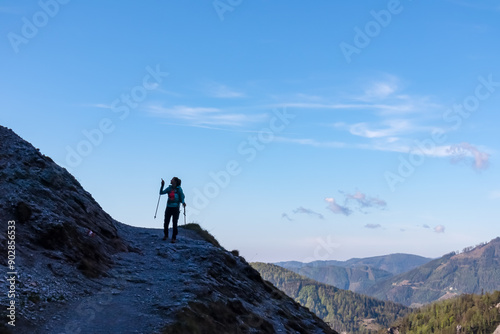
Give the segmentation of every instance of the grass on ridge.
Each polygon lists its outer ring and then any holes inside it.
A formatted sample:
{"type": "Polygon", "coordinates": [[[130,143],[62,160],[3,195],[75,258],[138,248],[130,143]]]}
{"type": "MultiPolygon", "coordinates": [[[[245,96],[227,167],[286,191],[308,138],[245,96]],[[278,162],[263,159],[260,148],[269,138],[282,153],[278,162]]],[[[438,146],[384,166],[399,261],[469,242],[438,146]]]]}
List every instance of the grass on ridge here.
{"type": "Polygon", "coordinates": [[[179,228],[185,228],[183,229],[191,230],[196,232],[206,241],[217,247],[221,247],[217,240],[206,230],[202,229],[200,225],[195,223],[191,223],[184,225],[180,225],[179,228]]]}

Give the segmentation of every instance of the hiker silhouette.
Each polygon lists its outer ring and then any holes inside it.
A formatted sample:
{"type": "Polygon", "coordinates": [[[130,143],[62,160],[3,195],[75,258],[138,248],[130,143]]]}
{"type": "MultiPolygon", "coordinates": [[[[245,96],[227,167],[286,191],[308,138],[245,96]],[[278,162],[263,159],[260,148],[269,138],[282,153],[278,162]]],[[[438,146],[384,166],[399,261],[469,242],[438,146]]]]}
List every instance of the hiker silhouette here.
{"type": "Polygon", "coordinates": [[[170,185],[164,190],[165,183],[162,178],[161,183],[160,195],[168,194],[167,206],[165,211],[164,226],[164,235],[163,240],[167,240],[168,236],[168,232],[170,220],[172,217],[173,229],[171,242],[173,243],[176,241],[176,237],[178,233],[178,221],[180,213],[180,206],[181,202],[184,207],[186,206],[185,201],[184,203],[185,197],[183,191],[181,187],[181,180],[177,177],[173,177],[170,182],[170,185]]]}

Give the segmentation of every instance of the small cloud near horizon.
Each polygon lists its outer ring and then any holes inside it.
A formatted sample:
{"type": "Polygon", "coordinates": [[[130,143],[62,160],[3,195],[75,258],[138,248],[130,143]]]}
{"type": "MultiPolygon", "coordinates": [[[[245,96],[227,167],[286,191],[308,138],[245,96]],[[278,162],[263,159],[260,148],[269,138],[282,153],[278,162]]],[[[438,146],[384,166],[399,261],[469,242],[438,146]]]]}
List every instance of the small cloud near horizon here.
{"type": "Polygon", "coordinates": [[[346,201],[354,200],[359,206],[361,212],[361,209],[366,208],[372,208],[372,207],[376,208],[385,209],[387,205],[385,201],[375,197],[370,197],[366,195],[366,194],[359,191],[353,194],[343,193],[345,192],[339,191],[344,194],[345,194],[346,198],[346,201]]]}
{"type": "Polygon", "coordinates": [[[460,144],[449,146],[448,153],[450,154],[452,163],[457,163],[469,161],[471,162],[471,167],[476,170],[484,170],[488,168],[490,155],[488,153],[481,151],[474,146],[466,142],[460,144]]]}
{"type": "Polygon", "coordinates": [[[321,214],[309,209],[307,209],[303,207],[299,207],[292,212],[296,214],[299,213],[303,213],[309,215],[315,216],[319,218],[320,219],[324,219],[324,216],[321,214]]]}
{"type": "Polygon", "coordinates": [[[364,100],[376,100],[385,99],[392,95],[399,89],[396,78],[392,76],[391,80],[381,81],[375,82],[370,85],[365,91],[364,100]]]}
{"type": "Polygon", "coordinates": [[[434,227],[434,232],[437,233],[444,233],[445,231],[445,226],[441,225],[438,225],[434,227]]]}
{"type": "Polygon", "coordinates": [[[205,94],[211,97],[220,98],[241,98],[246,96],[245,94],[241,92],[222,84],[214,82],[210,82],[210,83],[205,84],[205,94]]]}
{"type": "Polygon", "coordinates": [[[382,227],[381,224],[367,224],[364,226],[365,228],[374,229],[381,228],[382,227]]]}
{"type": "Polygon", "coordinates": [[[349,216],[352,212],[352,210],[347,207],[339,205],[335,200],[334,198],[325,198],[325,201],[330,204],[328,204],[327,208],[331,211],[336,214],[342,214],[346,216],[349,216]]]}
{"type": "Polygon", "coordinates": [[[342,214],[347,216],[356,211],[366,214],[369,213],[364,209],[371,208],[377,208],[382,210],[386,209],[387,205],[386,201],[383,200],[376,197],[372,197],[368,196],[364,193],[357,191],[353,194],[350,194],[343,191],[339,190],[340,193],[345,196],[344,205],[340,205],[333,197],[325,198],[325,201],[329,203],[327,208],[331,211],[336,214],[342,214]]]}
{"type": "MultiPolygon", "coordinates": [[[[342,191],[338,191],[345,196],[343,205],[336,201],[336,199],[332,197],[327,197],[323,200],[328,203],[326,208],[335,214],[340,214],[345,216],[349,216],[355,211],[367,214],[365,209],[370,208],[377,208],[382,210],[386,209],[387,205],[386,201],[376,197],[371,197],[359,191],[353,194],[350,194],[342,191]]],[[[316,217],[319,219],[325,219],[323,214],[301,206],[293,210],[293,214],[305,214],[316,217]]],[[[381,228],[380,224],[368,224],[364,227],[371,228],[381,228]]],[[[283,213],[281,217],[291,221],[293,220],[288,213],[283,213]]]]}

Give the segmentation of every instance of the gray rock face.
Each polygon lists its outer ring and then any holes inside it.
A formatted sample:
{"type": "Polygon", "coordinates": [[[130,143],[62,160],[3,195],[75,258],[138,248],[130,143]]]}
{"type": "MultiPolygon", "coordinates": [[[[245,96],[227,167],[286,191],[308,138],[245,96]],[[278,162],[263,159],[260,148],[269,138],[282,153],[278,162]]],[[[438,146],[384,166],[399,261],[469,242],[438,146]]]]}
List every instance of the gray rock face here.
{"type": "MultiPolygon", "coordinates": [[[[217,333],[336,333],[317,317],[268,283],[235,252],[227,252],[198,227],[193,230],[181,227],[177,243],[172,244],[162,240],[163,230],[132,227],[117,222],[110,217],[65,169],[60,167],[10,130],[0,126],[0,249],[5,255],[11,240],[7,232],[9,222],[15,221],[15,297],[11,298],[5,293],[0,294],[1,306],[15,301],[15,327],[0,322],[0,332],[13,333],[217,333]]],[[[11,271],[5,256],[1,256],[0,268],[4,274],[11,271]]],[[[11,284],[3,274],[0,281],[4,287],[11,284]]]]}
{"type": "MultiPolygon", "coordinates": [[[[12,220],[16,222],[16,234],[19,256],[25,255],[28,249],[43,250],[48,254],[59,253],[63,260],[73,264],[88,277],[99,277],[110,267],[112,254],[126,249],[125,243],[118,237],[115,222],[96,202],[89,193],[84,190],[75,178],[9,129],[0,126],[0,225],[5,232],[7,223],[12,220]],[[90,238],[89,231],[93,231],[94,235],[90,238]]],[[[1,233],[0,242],[4,248],[6,244],[5,234],[1,233]]]]}

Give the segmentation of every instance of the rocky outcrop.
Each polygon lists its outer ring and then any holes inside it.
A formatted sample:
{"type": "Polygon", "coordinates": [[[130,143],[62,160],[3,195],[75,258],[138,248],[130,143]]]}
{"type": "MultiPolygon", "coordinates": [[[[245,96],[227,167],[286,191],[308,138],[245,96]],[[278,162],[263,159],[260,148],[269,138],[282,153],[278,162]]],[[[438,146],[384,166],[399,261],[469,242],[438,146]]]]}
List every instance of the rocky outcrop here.
{"type": "MultiPolygon", "coordinates": [[[[118,236],[114,221],[81,186],[78,181],[63,168],[54,163],[50,158],[42,154],[30,144],[5,127],[0,126],[0,226],[2,231],[6,231],[8,221],[15,221],[16,229],[17,258],[27,257],[28,253],[39,252],[62,261],[74,264],[81,272],[90,277],[97,277],[104,274],[111,264],[111,254],[128,249],[126,245],[118,236]]],[[[1,246],[6,248],[6,233],[0,233],[0,242],[1,246]]],[[[5,264],[6,257],[1,257],[5,264]]]]}

